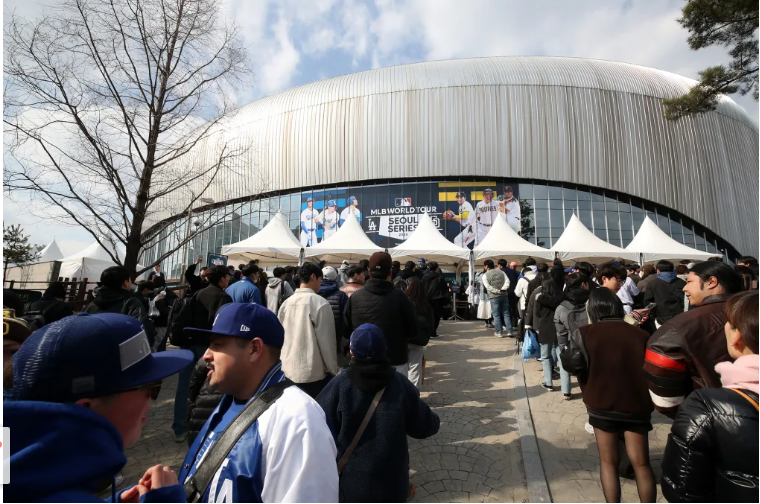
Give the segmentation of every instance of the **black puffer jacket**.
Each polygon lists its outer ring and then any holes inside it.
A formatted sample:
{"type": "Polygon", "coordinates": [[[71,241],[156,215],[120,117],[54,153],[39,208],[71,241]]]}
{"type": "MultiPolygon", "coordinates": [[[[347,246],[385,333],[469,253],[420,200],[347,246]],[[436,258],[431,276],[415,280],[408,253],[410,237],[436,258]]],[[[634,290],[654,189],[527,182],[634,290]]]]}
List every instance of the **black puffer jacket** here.
{"type": "Polygon", "coordinates": [[[45,325],[48,325],[65,317],[73,315],[73,311],[69,305],[64,302],[58,301],[53,297],[47,297],[43,295],[42,298],[30,304],[27,312],[39,312],[44,313],[45,325]]]}
{"type": "Polygon", "coordinates": [[[148,311],[140,298],[141,296],[120,288],[115,288],[103,286],[99,291],[95,298],[83,311],[90,314],[107,313],[118,313],[127,315],[138,320],[142,323],[152,348],[156,335],[156,330],[154,325],[148,315],[148,311]]]}
{"type": "Polygon", "coordinates": [[[221,400],[223,395],[214,388],[210,386],[207,378],[208,370],[205,362],[202,358],[197,361],[191,377],[188,398],[188,411],[187,415],[188,443],[190,447],[200,431],[221,400]]]}
{"type": "Polygon", "coordinates": [[[370,323],[380,327],[386,339],[388,359],[393,366],[407,363],[407,344],[417,333],[417,319],[412,303],[404,293],[394,288],[393,284],[389,281],[372,278],[366,282],[364,287],[355,292],[348,300],[344,314],[344,330],[349,334],[360,325],[364,323],[370,323]]]}
{"type": "Polygon", "coordinates": [[[343,312],[348,300],[348,296],[344,292],[340,290],[340,287],[336,281],[327,281],[323,280],[318,292],[319,295],[329,302],[334,316],[336,333],[336,337],[339,343],[342,337],[350,337],[350,334],[345,336],[343,329],[343,312]]]}
{"type": "MultiPolygon", "coordinates": [[[[743,397],[731,389],[703,388],[692,393],[680,407],[674,421],[667,443],[662,463],[662,495],[670,502],[758,502],[760,497],[758,487],[758,411],[743,397]]],[[[758,395],[747,390],[741,390],[757,402],[758,395]]]]}
{"type": "Polygon", "coordinates": [[[448,292],[448,290],[444,276],[440,270],[433,271],[429,269],[423,276],[422,280],[426,294],[429,300],[446,299],[448,292]]]}
{"type": "Polygon", "coordinates": [[[431,307],[427,305],[427,309],[420,309],[415,306],[415,310],[417,321],[417,333],[410,339],[408,343],[422,346],[426,346],[428,344],[431,337],[434,332],[434,315],[431,307]]]}

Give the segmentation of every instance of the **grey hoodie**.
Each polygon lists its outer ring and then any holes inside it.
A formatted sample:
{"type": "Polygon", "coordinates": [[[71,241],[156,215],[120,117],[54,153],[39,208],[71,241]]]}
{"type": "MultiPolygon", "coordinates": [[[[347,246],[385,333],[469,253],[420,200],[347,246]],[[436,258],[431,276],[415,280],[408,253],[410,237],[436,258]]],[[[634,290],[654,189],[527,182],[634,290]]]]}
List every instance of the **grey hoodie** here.
{"type": "Polygon", "coordinates": [[[348,270],[352,267],[348,264],[341,264],[341,265],[338,271],[339,275],[340,284],[345,286],[348,282],[349,277],[348,276],[348,270]]]}
{"type": "Polygon", "coordinates": [[[268,285],[265,294],[267,308],[277,315],[279,308],[284,300],[293,295],[293,290],[289,283],[282,280],[282,279],[275,277],[268,278],[268,285]]]}

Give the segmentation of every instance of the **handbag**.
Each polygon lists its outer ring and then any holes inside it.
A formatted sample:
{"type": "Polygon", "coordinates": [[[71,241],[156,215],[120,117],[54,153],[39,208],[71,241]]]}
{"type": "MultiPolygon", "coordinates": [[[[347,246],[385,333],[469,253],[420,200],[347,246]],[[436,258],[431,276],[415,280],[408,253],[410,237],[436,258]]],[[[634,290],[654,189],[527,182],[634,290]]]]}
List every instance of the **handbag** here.
{"type": "Polygon", "coordinates": [[[532,358],[536,358],[540,356],[540,347],[537,340],[535,333],[532,329],[526,329],[525,332],[524,342],[522,346],[522,352],[523,360],[526,361],[530,360],[532,358]]]}
{"type": "Polygon", "coordinates": [[[351,443],[339,461],[338,466],[338,474],[340,475],[345,466],[353,453],[369,423],[375,411],[384,392],[385,386],[376,393],[370,406],[360,426],[351,443]]]}
{"type": "Polygon", "coordinates": [[[203,458],[195,473],[184,484],[187,502],[200,502],[206,490],[228,455],[240,438],[261,415],[281,396],[285,389],[294,384],[291,380],[286,379],[269,387],[251,400],[240,413],[236,416],[203,458]]]}

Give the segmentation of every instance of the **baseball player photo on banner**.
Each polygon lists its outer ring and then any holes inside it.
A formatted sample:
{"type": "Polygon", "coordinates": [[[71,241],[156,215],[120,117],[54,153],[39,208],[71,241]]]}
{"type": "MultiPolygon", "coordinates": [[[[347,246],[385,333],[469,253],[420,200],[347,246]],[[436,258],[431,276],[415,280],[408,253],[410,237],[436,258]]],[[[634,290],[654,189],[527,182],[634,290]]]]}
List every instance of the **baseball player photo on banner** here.
{"type": "Polygon", "coordinates": [[[320,213],[314,208],[314,201],[313,197],[308,197],[306,201],[306,208],[301,212],[300,223],[301,228],[300,237],[300,244],[305,247],[316,245],[318,241],[317,236],[317,226],[319,222],[319,217],[320,213]]]}
{"type": "Polygon", "coordinates": [[[321,212],[318,216],[319,221],[323,227],[322,241],[324,241],[335,234],[339,228],[339,220],[340,216],[337,210],[337,204],[335,200],[329,200],[326,204],[326,209],[321,212]]]}

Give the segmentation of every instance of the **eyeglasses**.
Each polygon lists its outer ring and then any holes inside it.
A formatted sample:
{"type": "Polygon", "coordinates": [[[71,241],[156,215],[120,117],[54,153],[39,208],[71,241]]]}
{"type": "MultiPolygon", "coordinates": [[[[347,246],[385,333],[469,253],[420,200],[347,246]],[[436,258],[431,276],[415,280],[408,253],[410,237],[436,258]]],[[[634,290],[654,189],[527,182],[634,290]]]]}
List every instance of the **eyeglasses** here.
{"type": "Polygon", "coordinates": [[[145,391],[149,396],[151,400],[157,400],[161,389],[162,381],[157,381],[148,384],[137,387],[132,388],[121,391],[122,393],[126,392],[130,392],[134,391],[141,390],[145,391]]]}

